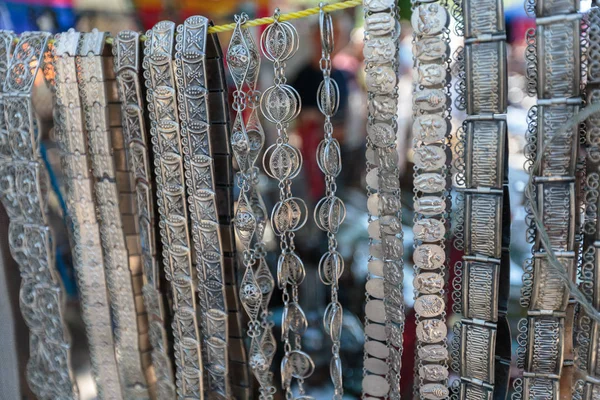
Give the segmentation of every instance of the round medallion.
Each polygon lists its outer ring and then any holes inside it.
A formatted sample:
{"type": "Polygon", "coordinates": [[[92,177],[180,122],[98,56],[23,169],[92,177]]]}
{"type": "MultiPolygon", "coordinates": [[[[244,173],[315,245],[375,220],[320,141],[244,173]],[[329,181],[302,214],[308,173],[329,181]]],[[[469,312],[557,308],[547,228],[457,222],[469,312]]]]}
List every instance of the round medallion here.
{"type": "Polygon", "coordinates": [[[413,125],[413,134],[416,140],[422,141],[425,144],[429,144],[440,141],[443,141],[448,130],[448,123],[446,119],[436,114],[424,114],[415,118],[413,125]]]}
{"type": "Polygon", "coordinates": [[[368,262],[368,269],[371,274],[382,277],[383,276],[383,272],[384,264],[383,260],[374,259],[368,262]]]}
{"type": "Polygon", "coordinates": [[[447,57],[449,52],[449,48],[448,44],[443,41],[441,37],[424,37],[419,40],[415,41],[413,48],[413,54],[418,60],[423,61],[430,61],[439,60],[447,57]]]}
{"type": "Polygon", "coordinates": [[[364,346],[366,352],[370,355],[377,358],[382,359],[386,359],[389,354],[389,350],[387,346],[383,343],[376,341],[367,341],[364,346]]]}
{"type": "Polygon", "coordinates": [[[314,215],[315,222],[318,228],[324,231],[332,233],[337,233],[346,216],[346,209],[342,200],[335,196],[328,197],[325,197],[320,200],[315,208],[314,215]]]}
{"type": "Polygon", "coordinates": [[[363,3],[364,7],[369,11],[374,12],[378,12],[386,10],[395,7],[396,3],[395,0],[365,0],[363,3]]]}
{"type": "Polygon", "coordinates": [[[367,336],[373,339],[381,341],[385,341],[386,339],[386,334],[385,325],[377,324],[368,324],[365,328],[365,332],[367,336]]]}
{"type": "Polygon", "coordinates": [[[376,64],[383,63],[391,63],[394,59],[396,55],[396,44],[391,37],[376,38],[376,37],[367,39],[364,43],[363,54],[365,61],[376,64]]]}
{"type": "Polygon", "coordinates": [[[415,80],[421,85],[425,87],[432,87],[442,85],[446,80],[447,73],[445,67],[441,65],[437,64],[421,64],[415,71],[415,80]]]}
{"type": "Polygon", "coordinates": [[[367,74],[365,80],[366,86],[368,91],[378,94],[391,94],[394,90],[397,82],[395,71],[391,67],[384,65],[376,65],[367,70],[367,74]]]}
{"type": "Polygon", "coordinates": [[[389,235],[394,235],[399,234],[402,230],[402,225],[401,221],[397,216],[393,215],[384,215],[379,220],[381,227],[382,233],[389,235]]]}
{"type": "Polygon", "coordinates": [[[375,190],[379,190],[379,175],[378,177],[379,169],[377,168],[373,168],[367,173],[366,178],[366,182],[369,187],[375,190]]]}
{"type": "Polygon", "coordinates": [[[424,193],[438,193],[444,191],[446,184],[446,180],[442,174],[436,173],[424,173],[417,175],[414,179],[414,185],[416,189],[424,193]]]}
{"type": "Polygon", "coordinates": [[[376,397],[382,397],[388,394],[389,390],[389,384],[386,379],[380,376],[376,375],[368,375],[363,378],[362,386],[363,392],[376,397]]]}
{"type": "Polygon", "coordinates": [[[384,123],[375,123],[367,127],[367,131],[372,144],[376,147],[384,148],[394,146],[396,142],[396,133],[391,125],[384,123]]]}
{"type": "Polygon", "coordinates": [[[420,35],[433,36],[439,34],[447,26],[448,20],[448,13],[444,6],[437,3],[426,3],[418,6],[413,12],[411,18],[411,23],[415,32],[420,35]]]}
{"type": "Polygon", "coordinates": [[[418,350],[418,357],[422,360],[428,362],[440,362],[446,360],[448,357],[448,350],[442,345],[427,345],[425,346],[421,346],[418,350]]]}
{"type": "Polygon", "coordinates": [[[419,268],[427,270],[437,269],[441,267],[444,263],[446,258],[444,249],[438,245],[430,244],[419,245],[414,251],[413,258],[415,265],[419,268]]]}
{"type": "Polygon", "coordinates": [[[446,385],[435,383],[424,384],[420,389],[420,393],[423,398],[429,400],[440,400],[448,398],[449,394],[449,391],[446,385]]]}
{"type": "Polygon", "coordinates": [[[433,145],[427,145],[419,147],[414,150],[413,159],[415,166],[420,169],[424,171],[437,171],[441,169],[446,165],[447,157],[445,151],[441,147],[433,145]]]}
{"type": "Polygon", "coordinates": [[[301,106],[301,101],[298,92],[291,86],[285,84],[268,87],[262,95],[260,104],[262,112],[266,119],[275,124],[288,122],[298,116],[301,106]]]}
{"type": "Polygon", "coordinates": [[[365,21],[365,29],[370,36],[382,36],[389,35],[393,31],[396,26],[396,19],[389,13],[375,13],[366,16],[365,21]]]}
{"type": "Polygon", "coordinates": [[[414,211],[421,214],[425,216],[434,216],[439,215],[444,213],[446,208],[446,202],[445,198],[440,197],[436,196],[423,196],[425,197],[418,198],[414,204],[414,211]]]}
{"type": "Polygon", "coordinates": [[[432,272],[419,273],[414,279],[413,282],[414,289],[424,294],[434,294],[438,293],[443,289],[444,283],[444,278],[440,274],[432,272]]]}
{"type": "Polygon", "coordinates": [[[261,39],[261,46],[264,56],[271,61],[284,61],[292,57],[298,49],[299,41],[298,35],[296,29],[289,22],[278,22],[269,25],[262,34],[261,39]]]}
{"type": "Polygon", "coordinates": [[[427,381],[440,381],[444,380],[448,378],[448,369],[442,365],[436,364],[426,364],[419,368],[419,376],[423,379],[427,381]]]}
{"type": "Polygon", "coordinates": [[[438,319],[422,320],[417,325],[416,332],[418,340],[422,342],[429,343],[438,343],[442,341],[446,337],[447,333],[447,328],[444,321],[438,319]]]}
{"type": "Polygon", "coordinates": [[[266,173],[271,177],[280,181],[288,179],[292,179],[299,174],[302,163],[302,156],[298,149],[288,144],[279,145],[277,144],[272,144],[265,152],[263,159],[263,167],[266,173]]]}
{"type": "Polygon", "coordinates": [[[420,220],[416,221],[413,227],[413,232],[416,240],[419,240],[425,242],[433,242],[440,241],[444,238],[446,231],[444,224],[440,221],[436,219],[429,218],[425,218],[420,220]]]}
{"type": "Polygon", "coordinates": [[[437,111],[443,109],[447,105],[449,100],[445,92],[441,89],[424,89],[415,93],[413,97],[413,102],[417,109],[424,111],[437,111]]]}
{"type": "Polygon", "coordinates": [[[379,300],[371,300],[366,303],[365,310],[366,317],[370,320],[374,322],[381,323],[385,323],[385,307],[383,301],[379,300]]]}
{"type": "Polygon", "coordinates": [[[272,227],[275,234],[279,236],[287,232],[294,232],[300,229],[305,223],[307,219],[307,206],[303,199],[296,197],[292,197],[281,201],[280,201],[274,206],[271,217],[272,227]]]}
{"type": "Polygon", "coordinates": [[[378,219],[373,219],[375,220],[370,221],[368,225],[367,231],[369,235],[369,237],[375,240],[380,240],[381,236],[380,223],[378,219]]]}
{"type": "Polygon", "coordinates": [[[367,200],[367,209],[369,213],[373,216],[379,216],[379,194],[375,193],[370,195],[367,200]]]}
{"type": "Polygon", "coordinates": [[[376,278],[372,278],[367,281],[365,286],[366,288],[366,292],[371,296],[378,299],[383,299],[384,297],[384,283],[383,279],[376,278]]]}
{"type": "Polygon", "coordinates": [[[388,370],[388,366],[386,362],[382,360],[376,358],[372,358],[368,357],[364,362],[364,368],[368,371],[374,374],[379,375],[383,375],[387,374],[388,370]]]}
{"type": "Polygon", "coordinates": [[[439,315],[443,312],[445,307],[445,303],[441,297],[437,295],[430,294],[421,296],[416,299],[414,305],[415,312],[421,316],[427,318],[431,318],[439,315]]]}
{"type": "Polygon", "coordinates": [[[387,96],[375,95],[368,104],[368,110],[375,120],[389,120],[395,117],[397,113],[398,105],[398,100],[391,96],[387,96]]]}

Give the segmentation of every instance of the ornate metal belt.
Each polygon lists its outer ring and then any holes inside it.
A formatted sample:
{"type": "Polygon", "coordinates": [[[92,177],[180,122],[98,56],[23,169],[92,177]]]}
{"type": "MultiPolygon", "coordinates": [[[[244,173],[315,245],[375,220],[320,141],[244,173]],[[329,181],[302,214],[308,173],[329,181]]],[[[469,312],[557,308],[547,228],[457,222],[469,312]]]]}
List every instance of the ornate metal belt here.
{"type": "Polygon", "coordinates": [[[528,146],[525,153],[529,158],[528,168],[535,186],[534,198],[530,199],[531,220],[538,217],[546,231],[540,233],[532,222],[528,236],[534,244],[533,259],[526,264],[523,282],[522,303],[528,310],[528,318],[519,322],[519,344],[524,347],[518,351],[518,366],[524,369],[522,383],[517,381],[517,398],[543,397],[550,399],[558,399],[562,390],[570,392],[572,386],[570,370],[573,364],[572,330],[574,302],[569,302],[569,292],[551,264],[551,249],[565,274],[574,280],[577,247],[576,236],[579,231],[577,221],[579,208],[575,183],[578,167],[579,127],[563,132],[558,129],[577,113],[582,103],[580,92],[581,63],[580,36],[581,16],[577,14],[577,1],[542,0],[535,3],[526,2],[526,10],[537,17],[535,30],[528,31],[529,88],[533,95],[537,88],[537,105],[529,112],[528,146]],[[560,381],[566,386],[561,390],[560,381]]]}
{"type": "MultiPolygon", "coordinates": [[[[51,55],[47,45],[51,34],[38,32],[27,32],[21,35],[19,42],[14,49],[15,34],[8,31],[0,31],[0,82],[4,83],[0,91],[0,198],[10,218],[9,239],[11,254],[19,266],[22,280],[19,297],[22,315],[29,328],[30,353],[27,368],[27,379],[30,387],[39,399],[78,399],[78,390],[71,369],[71,339],[63,318],[64,294],[59,275],[55,267],[55,251],[52,230],[49,225],[48,204],[49,178],[40,153],[41,135],[32,100],[32,92],[36,75],[50,66],[51,55]]],[[[100,261],[98,268],[103,268],[100,261]]]]}
{"type": "MultiPolygon", "coordinates": [[[[202,343],[197,319],[196,288],[197,276],[192,263],[191,235],[188,226],[188,206],[186,198],[186,187],[184,167],[184,156],[180,130],[173,60],[175,24],[168,21],[161,21],[147,32],[147,44],[144,51],[145,55],[143,65],[146,82],[152,141],[155,160],[160,233],[163,247],[165,274],[172,286],[173,296],[172,300],[173,310],[175,314],[173,324],[176,368],[176,382],[178,397],[199,399],[203,397],[204,387],[204,366],[201,349],[202,343]]],[[[202,111],[198,106],[194,111],[202,111]]]]}
{"type": "Polygon", "coordinates": [[[454,329],[459,343],[453,356],[453,366],[460,375],[460,399],[504,399],[507,395],[511,351],[510,330],[506,316],[510,262],[508,250],[510,239],[510,214],[508,199],[507,171],[508,155],[506,112],[507,103],[506,42],[503,6],[500,0],[481,1],[465,1],[462,5],[465,45],[457,57],[462,66],[458,108],[467,111],[468,115],[459,132],[459,148],[456,164],[459,172],[456,178],[461,193],[459,197],[462,227],[458,249],[464,251],[463,261],[456,265],[457,277],[454,310],[462,314],[462,319],[454,329]]]}
{"type": "Polygon", "coordinates": [[[448,31],[449,13],[441,2],[414,2],[411,20],[414,32],[413,56],[415,73],[413,100],[414,121],[413,125],[414,197],[414,219],[413,232],[414,238],[415,304],[417,343],[415,387],[415,398],[441,399],[448,397],[448,364],[445,287],[446,253],[445,243],[449,201],[447,184],[449,168],[447,160],[448,141],[447,136],[450,128],[449,65],[448,31]]]}
{"type": "Polygon", "coordinates": [[[400,371],[403,346],[402,337],[405,323],[403,289],[403,237],[398,162],[396,148],[397,128],[396,115],[398,104],[397,81],[398,54],[397,43],[400,32],[396,2],[385,0],[365,0],[363,4],[365,13],[365,30],[364,53],[366,64],[366,74],[368,118],[367,125],[368,140],[366,156],[367,162],[367,185],[369,221],[369,243],[370,255],[368,267],[369,273],[366,285],[364,373],[363,382],[363,397],[372,396],[400,399],[400,371]]]}
{"type": "Polygon", "coordinates": [[[141,252],[141,261],[144,277],[142,290],[149,323],[148,327],[150,343],[152,348],[152,365],[156,382],[148,382],[156,385],[153,389],[157,398],[173,398],[175,394],[171,362],[168,353],[169,346],[165,326],[166,312],[160,287],[159,260],[158,254],[160,246],[156,239],[153,182],[154,178],[151,167],[152,159],[149,151],[148,134],[146,130],[144,115],[145,104],[142,97],[142,87],[139,80],[139,74],[141,70],[139,33],[131,31],[122,31],[116,37],[113,44],[114,64],[120,99],[124,142],[135,189],[136,208],[134,212],[138,224],[141,252]]]}

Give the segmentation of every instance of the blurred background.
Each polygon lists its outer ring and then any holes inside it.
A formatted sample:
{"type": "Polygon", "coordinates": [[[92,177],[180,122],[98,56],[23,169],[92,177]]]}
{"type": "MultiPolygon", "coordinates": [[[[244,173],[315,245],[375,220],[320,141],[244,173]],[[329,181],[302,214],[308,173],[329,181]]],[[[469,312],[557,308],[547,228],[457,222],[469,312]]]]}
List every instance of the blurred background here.
{"type": "MultiPolygon", "coordinates": [[[[341,353],[344,365],[345,398],[357,399],[361,391],[362,367],[364,285],[367,273],[368,246],[364,158],[365,142],[366,99],[362,57],[362,8],[334,12],[335,46],[332,75],[339,85],[341,96],[340,108],[334,120],[334,134],[343,146],[343,171],[338,180],[339,195],[346,203],[348,214],[339,234],[339,249],[345,259],[346,267],[340,282],[340,301],[344,308],[344,325],[341,353]]],[[[115,33],[124,29],[145,31],[164,18],[180,23],[188,16],[196,14],[207,16],[217,24],[233,22],[233,15],[244,11],[251,19],[272,15],[275,6],[288,12],[318,5],[318,1],[295,0],[27,0],[0,1],[0,29],[11,29],[17,32],[29,30],[64,31],[72,27],[83,32],[94,28],[115,33]]],[[[523,260],[530,254],[530,246],[525,240],[523,193],[527,180],[523,167],[527,109],[535,102],[525,92],[524,61],[525,31],[534,24],[525,14],[521,0],[504,0],[508,43],[509,104],[508,115],[512,228],[511,269],[511,299],[509,317],[513,330],[513,354],[516,348],[516,323],[524,313],[519,304],[523,260]]],[[[323,177],[317,166],[314,153],[323,135],[323,119],[317,108],[316,91],[323,77],[318,65],[321,54],[317,17],[292,21],[300,36],[300,51],[287,64],[288,81],[300,92],[303,105],[302,112],[290,131],[291,141],[302,150],[305,164],[303,172],[294,182],[294,193],[306,199],[310,215],[324,191],[323,177]]],[[[407,306],[407,324],[401,381],[405,398],[411,398],[414,345],[412,267],[412,188],[411,123],[412,59],[411,51],[410,0],[400,0],[402,20],[398,122],[398,149],[402,178],[405,255],[405,299],[407,306]]],[[[331,398],[332,392],[329,377],[330,343],[322,328],[322,316],[329,299],[329,289],[320,283],[317,274],[318,261],[327,248],[326,236],[310,221],[298,234],[298,249],[307,269],[307,277],[301,288],[301,303],[310,321],[310,327],[304,338],[304,349],[312,355],[317,367],[313,376],[307,380],[308,393],[319,399],[331,398]]],[[[68,241],[62,219],[60,170],[54,144],[49,138],[45,143],[46,156],[54,177],[53,199],[57,236],[58,264],[69,295],[69,317],[73,332],[82,399],[94,398],[95,390],[86,365],[85,336],[77,309],[77,291],[70,262],[68,241]]],[[[50,92],[39,81],[36,101],[41,117],[51,124],[50,92]]],[[[268,208],[276,202],[277,188],[273,181],[263,176],[261,182],[268,208]]],[[[260,80],[261,90],[267,88],[272,81],[272,65],[263,60],[260,80]]],[[[277,330],[281,320],[281,301],[277,289],[271,302],[277,330]]],[[[277,244],[271,232],[271,269],[275,267],[277,244]]],[[[273,126],[265,121],[264,126],[268,137],[265,148],[274,140],[273,126]]],[[[219,35],[225,53],[230,37],[230,32],[219,35]]],[[[454,128],[459,127],[465,115],[454,111],[454,128]]],[[[453,52],[463,42],[460,37],[452,37],[453,52]]],[[[16,311],[17,329],[23,333],[25,328],[16,311]]],[[[264,27],[251,29],[257,41],[264,27]]],[[[461,257],[459,253],[451,251],[451,265],[461,257]]],[[[26,339],[18,353],[26,358],[26,339]]],[[[449,315],[450,327],[457,318],[449,315]]],[[[590,5],[584,1],[581,8],[586,9],[590,5]]],[[[273,362],[277,371],[280,362],[273,362]]]]}

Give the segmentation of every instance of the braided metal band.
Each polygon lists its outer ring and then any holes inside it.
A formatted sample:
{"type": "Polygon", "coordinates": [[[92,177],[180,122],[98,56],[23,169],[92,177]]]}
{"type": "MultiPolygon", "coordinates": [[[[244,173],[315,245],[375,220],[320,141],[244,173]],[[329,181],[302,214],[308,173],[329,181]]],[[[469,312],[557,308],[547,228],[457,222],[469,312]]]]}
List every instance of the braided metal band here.
{"type": "MultiPolygon", "coordinates": [[[[540,0],[535,3],[536,31],[528,33],[530,69],[538,74],[531,73],[532,87],[537,86],[537,104],[530,113],[529,146],[526,150],[530,159],[529,171],[533,176],[536,192],[531,201],[545,228],[548,239],[547,243],[543,243],[543,235],[532,226],[529,235],[534,243],[532,261],[528,262],[524,276],[522,304],[528,308],[528,319],[519,324],[519,343],[524,346],[519,352],[518,366],[524,369],[522,385],[520,379],[516,385],[517,390],[513,398],[536,398],[559,399],[562,383],[565,391],[571,392],[573,359],[572,332],[574,302],[569,302],[569,291],[549,262],[547,246],[550,246],[568,276],[574,280],[577,247],[576,235],[579,231],[577,225],[579,209],[575,182],[578,171],[577,162],[580,130],[576,127],[564,133],[558,131],[561,125],[578,112],[582,101],[580,94],[581,63],[580,36],[581,15],[577,14],[578,0],[540,0]],[[538,169],[531,168],[539,154],[542,159],[538,169]]],[[[528,3],[527,10],[533,14],[533,4],[528,3]]]]}
{"type": "MultiPolygon", "coordinates": [[[[143,272],[143,284],[142,291],[148,318],[148,334],[151,347],[152,372],[146,376],[154,376],[155,382],[148,380],[157,398],[174,398],[175,392],[171,362],[168,353],[169,346],[165,326],[166,312],[160,286],[159,259],[157,255],[159,244],[156,239],[153,184],[152,163],[144,116],[145,105],[142,95],[142,88],[139,78],[141,67],[139,33],[131,31],[122,31],[115,37],[113,46],[114,64],[121,106],[124,146],[128,160],[135,193],[135,205],[134,216],[137,220],[141,251],[141,264],[143,272]]],[[[117,144],[113,140],[113,147],[117,144]]]]}
{"type": "Polygon", "coordinates": [[[462,15],[464,22],[465,47],[460,57],[464,63],[465,82],[464,89],[464,108],[468,114],[462,129],[463,167],[457,181],[463,183],[464,213],[464,253],[462,271],[462,290],[456,298],[461,302],[462,319],[460,323],[460,398],[478,400],[504,399],[507,395],[511,349],[510,330],[506,316],[510,262],[508,246],[510,241],[510,213],[508,209],[507,160],[508,155],[506,113],[507,102],[506,43],[503,6],[501,1],[495,0],[478,1],[474,0],[465,0],[462,5],[462,15]]]}
{"type": "Polygon", "coordinates": [[[205,17],[195,16],[187,18],[177,29],[175,63],[175,73],[177,85],[185,173],[189,207],[192,223],[192,238],[195,251],[203,345],[203,361],[206,374],[205,397],[229,399],[228,361],[227,348],[228,330],[227,309],[224,279],[223,248],[216,201],[215,184],[215,161],[212,157],[210,146],[208,116],[208,93],[206,77],[206,40],[208,21],[205,17]]]}
{"type": "Polygon", "coordinates": [[[196,273],[192,263],[191,235],[188,226],[188,208],[184,175],[184,156],[181,140],[173,63],[175,24],[169,21],[161,21],[148,31],[143,65],[146,82],[148,106],[156,171],[157,194],[160,219],[159,223],[164,259],[165,274],[172,286],[172,305],[175,314],[173,324],[176,370],[176,384],[179,399],[203,399],[204,387],[203,372],[204,368],[201,350],[201,338],[198,325],[196,298],[196,273]]]}
{"type": "Polygon", "coordinates": [[[449,201],[448,180],[449,169],[447,151],[450,122],[450,77],[448,69],[449,59],[449,33],[448,29],[449,15],[445,2],[414,1],[411,22],[414,30],[413,63],[414,72],[413,94],[414,206],[415,214],[413,228],[414,241],[415,303],[417,346],[415,368],[415,397],[430,399],[442,399],[448,397],[448,364],[445,287],[446,257],[445,243],[449,201]]]}
{"type": "MultiPolygon", "coordinates": [[[[118,178],[115,163],[119,156],[117,152],[113,155],[113,147],[111,141],[112,129],[120,131],[120,108],[116,98],[109,99],[107,88],[107,71],[112,76],[112,59],[105,57],[110,54],[110,49],[106,47],[107,34],[94,29],[92,32],[82,34],[78,55],[76,59],[81,103],[83,109],[94,183],[94,196],[99,218],[99,224],[109,297],[115,325],[114,331],[115,351],[123,395],[127,398],[148,397],[148,391],[141,360],[138,324],[147,326],[145,312],[139,317],[135,305],[132,278],[132,272],[138,275],[140,271],[130,271],[129,256],[126,245],[120,206],[118,184],[129,187],[129,178],[127,172],[121,172],[118,178]]],[[[125,161],[124,152],[121,152],[122,165],[125,161]]],[[[117,95],[112,89],[110,93],[117,95]]]]}
{"type": "Polygon", "coordinates": [[[402,337],[404,327],[403,266],[403,240],[398,161],[396,146],[397,125],[396,114],[398,104],[397,81],[398,54],[397,39],[399,35],[398,12],[395,1],[364,0],[365,24],[364,54],[366,63],[366,79],[368,95],[368,119],[367,123],[368,145],[366,153],[367,165],[367,184],[369,220],[369,241],[370,255],[368,267],[369,271],[366,287],[364,365],[362,388],[363,400],[372,396],[387,396],[391,399],[400,399],[400,371],[403,346],[402,337]]]}
{"type": "Polygon", "coordinates": [[[48,204],[49,179],[40,152],[41,136],[32,101],[32,90],[37,74],[41,72],[50,55],[47,47],[50,34],[38,32],[26,32],[21,35],[18,45],[14,48],[15,35],[8,31],[0,31],[0,198],[10,219],[9,232],[9,242],[11,254],[19,266],[22,281],[19,295],[21,312],[29,330],[30,352],[26,375],[30,387],[39,399],[78,399],[78,390],[71,369],[71,339],[64,320],[64,295],[60,277],[55,267],[55,251],[52,231],[49,225],[48,204]]]}
{"type": "Polygon", "coordinates": [[[74,267],[77,275],[82,307],[82,314],[86,327],[93,371],[100,399],[123,399],[116,359],[104,261],[102,250],[99,223],[95,212],[94,191],[94,181],[90,172],[91,162],[88,153],[88,138],[85,132],[83,105],[80,96],[80,82],[84,77],[76,58],[82,51],[83,34],[71,30],[57,36],[54,53],[55,85],[55,136],[60,147],[61,165],[66,181],[65,195],[74,267]]]}

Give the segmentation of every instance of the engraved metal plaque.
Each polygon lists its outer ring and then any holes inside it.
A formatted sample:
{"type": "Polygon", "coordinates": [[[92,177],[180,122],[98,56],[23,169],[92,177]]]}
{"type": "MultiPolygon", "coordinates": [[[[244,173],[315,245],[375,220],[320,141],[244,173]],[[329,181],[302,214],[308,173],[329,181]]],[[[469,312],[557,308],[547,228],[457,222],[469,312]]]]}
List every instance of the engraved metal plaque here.
{"type": "Polygon", "coordinates": [[[465,38],[475,37],[484,34],[491,34],[505,31],[503,4],[501,0],[468,0],[463,2],[464,28],[464,34],[465,38]]]}
{"type": "Polygon", "coordinates": [[[537,17],[550,16],[548,15],[566,14],[575,13],[578,11],[580,2],[579,0],[536,0],[536,13],[537,17]]]}
{"type": "Polygon", "coordinates": [[[479,319],[496,322],[498,318],[498,297],[499,275],[500,265],[492,262],[466,261],[464,273],[463,300],[463,314],[468,318],[479,319]]]}
{"type": "Polygon", "coordinates": [[[481,380],[490,384],[494,384],[494,353],[496,337],[496,330],[490,327],[469,323],[463,320],[462,329],[462,343],[464,347],[461,353],[461,376],[465,376],[481,380]]]}
{"type": "MultiPolygon", "coordinates": [[[[569,298],[569,292],[562,280],[549,264],[548,258],[545,253],[535,253],[534,268],[534,281],[530,307],[531,309],[540,310],[566,310],[569,298]]],[[[574,267],[575,257],[574,253],[569,253],[566,255],[557,254],[557,259],[566,270],[569,275],[571,275],[574,267]]]]}
{"type": "Polygon", "coordinates": [[[560,375],[562,370],[563,360],[564,337],[565,331],[564,318],[548,316],[529,317],[528,340],[530,350],[526,362],[526,370],[541,374],[553,374],[560,375]]]}
{"type": "Polygon", "coordinates": [[[576,171],[579,129],[577,125],[571,129],[557,137],[556,136],[561,127],[565,124],[575,115],[579,112],[579,105],[565,104],[557,105],[538,105],[537,132],[537,143],[545,143],[545,147],[540,169],[540,175],[545,176],[574,176],[576,171]]]}
{"type": "Polygon", "coordinates": [[[461,390],[461,395],[460,400],[492,400],[494,392],[493,387],[487,387],[483,385],[479,385],[468,382],[462,382],[460,392],[461,390]]]}
{"type": "Polygon", "coordinates": [[[502,188],[503,182],[503,175],[505,155],[505,150],[506,123],[505,119],[492,119],[488,120],[467,121],[466,136],[465,163],[466,186],[474,188],[481,187],[502,188]],[[493,151],[496,155],[490,155],[493,151]]]}
{"type": "MultiPolygon", "coordinates": [[[[538,211],[542,216],[542,220],[547,232],[549,238],[550,244],[555,251],[573,251],[574,247],[575,233],[575,222],[573,217],[575,214],[575,183],[543,183],[538,185],[538,211]]],[[[536,240],[536,249],[542,249],[539,237],[536,240]]]]}
{"type": "Polygon", "coordinates": [[[476,254],[496,258],[500,258],[502,245],[501,229],[502,217],[502,197],[485,194],[477,194],[467,193],[465,196],[465,238],[467,238],[465,245],[465,252],[468,254],[476,254]]]}
{"type": "Polygon", "coordinates": [[[504,40],[495,40],[491,41],[478,41],[465,44],[465,61],[467,104],[467,112],[470,114],[493,113],[504,113],[507,106],[507,90],[506,67],[507,54],[506,51],[506,44],[504,40]]]}
{"type": "Polygon", "coordinates": [[[545,377],[525,377],[523,380],[523,388],[524,398],[535,399],[555,400],[559,400],[559,380],[545,377]]]}

